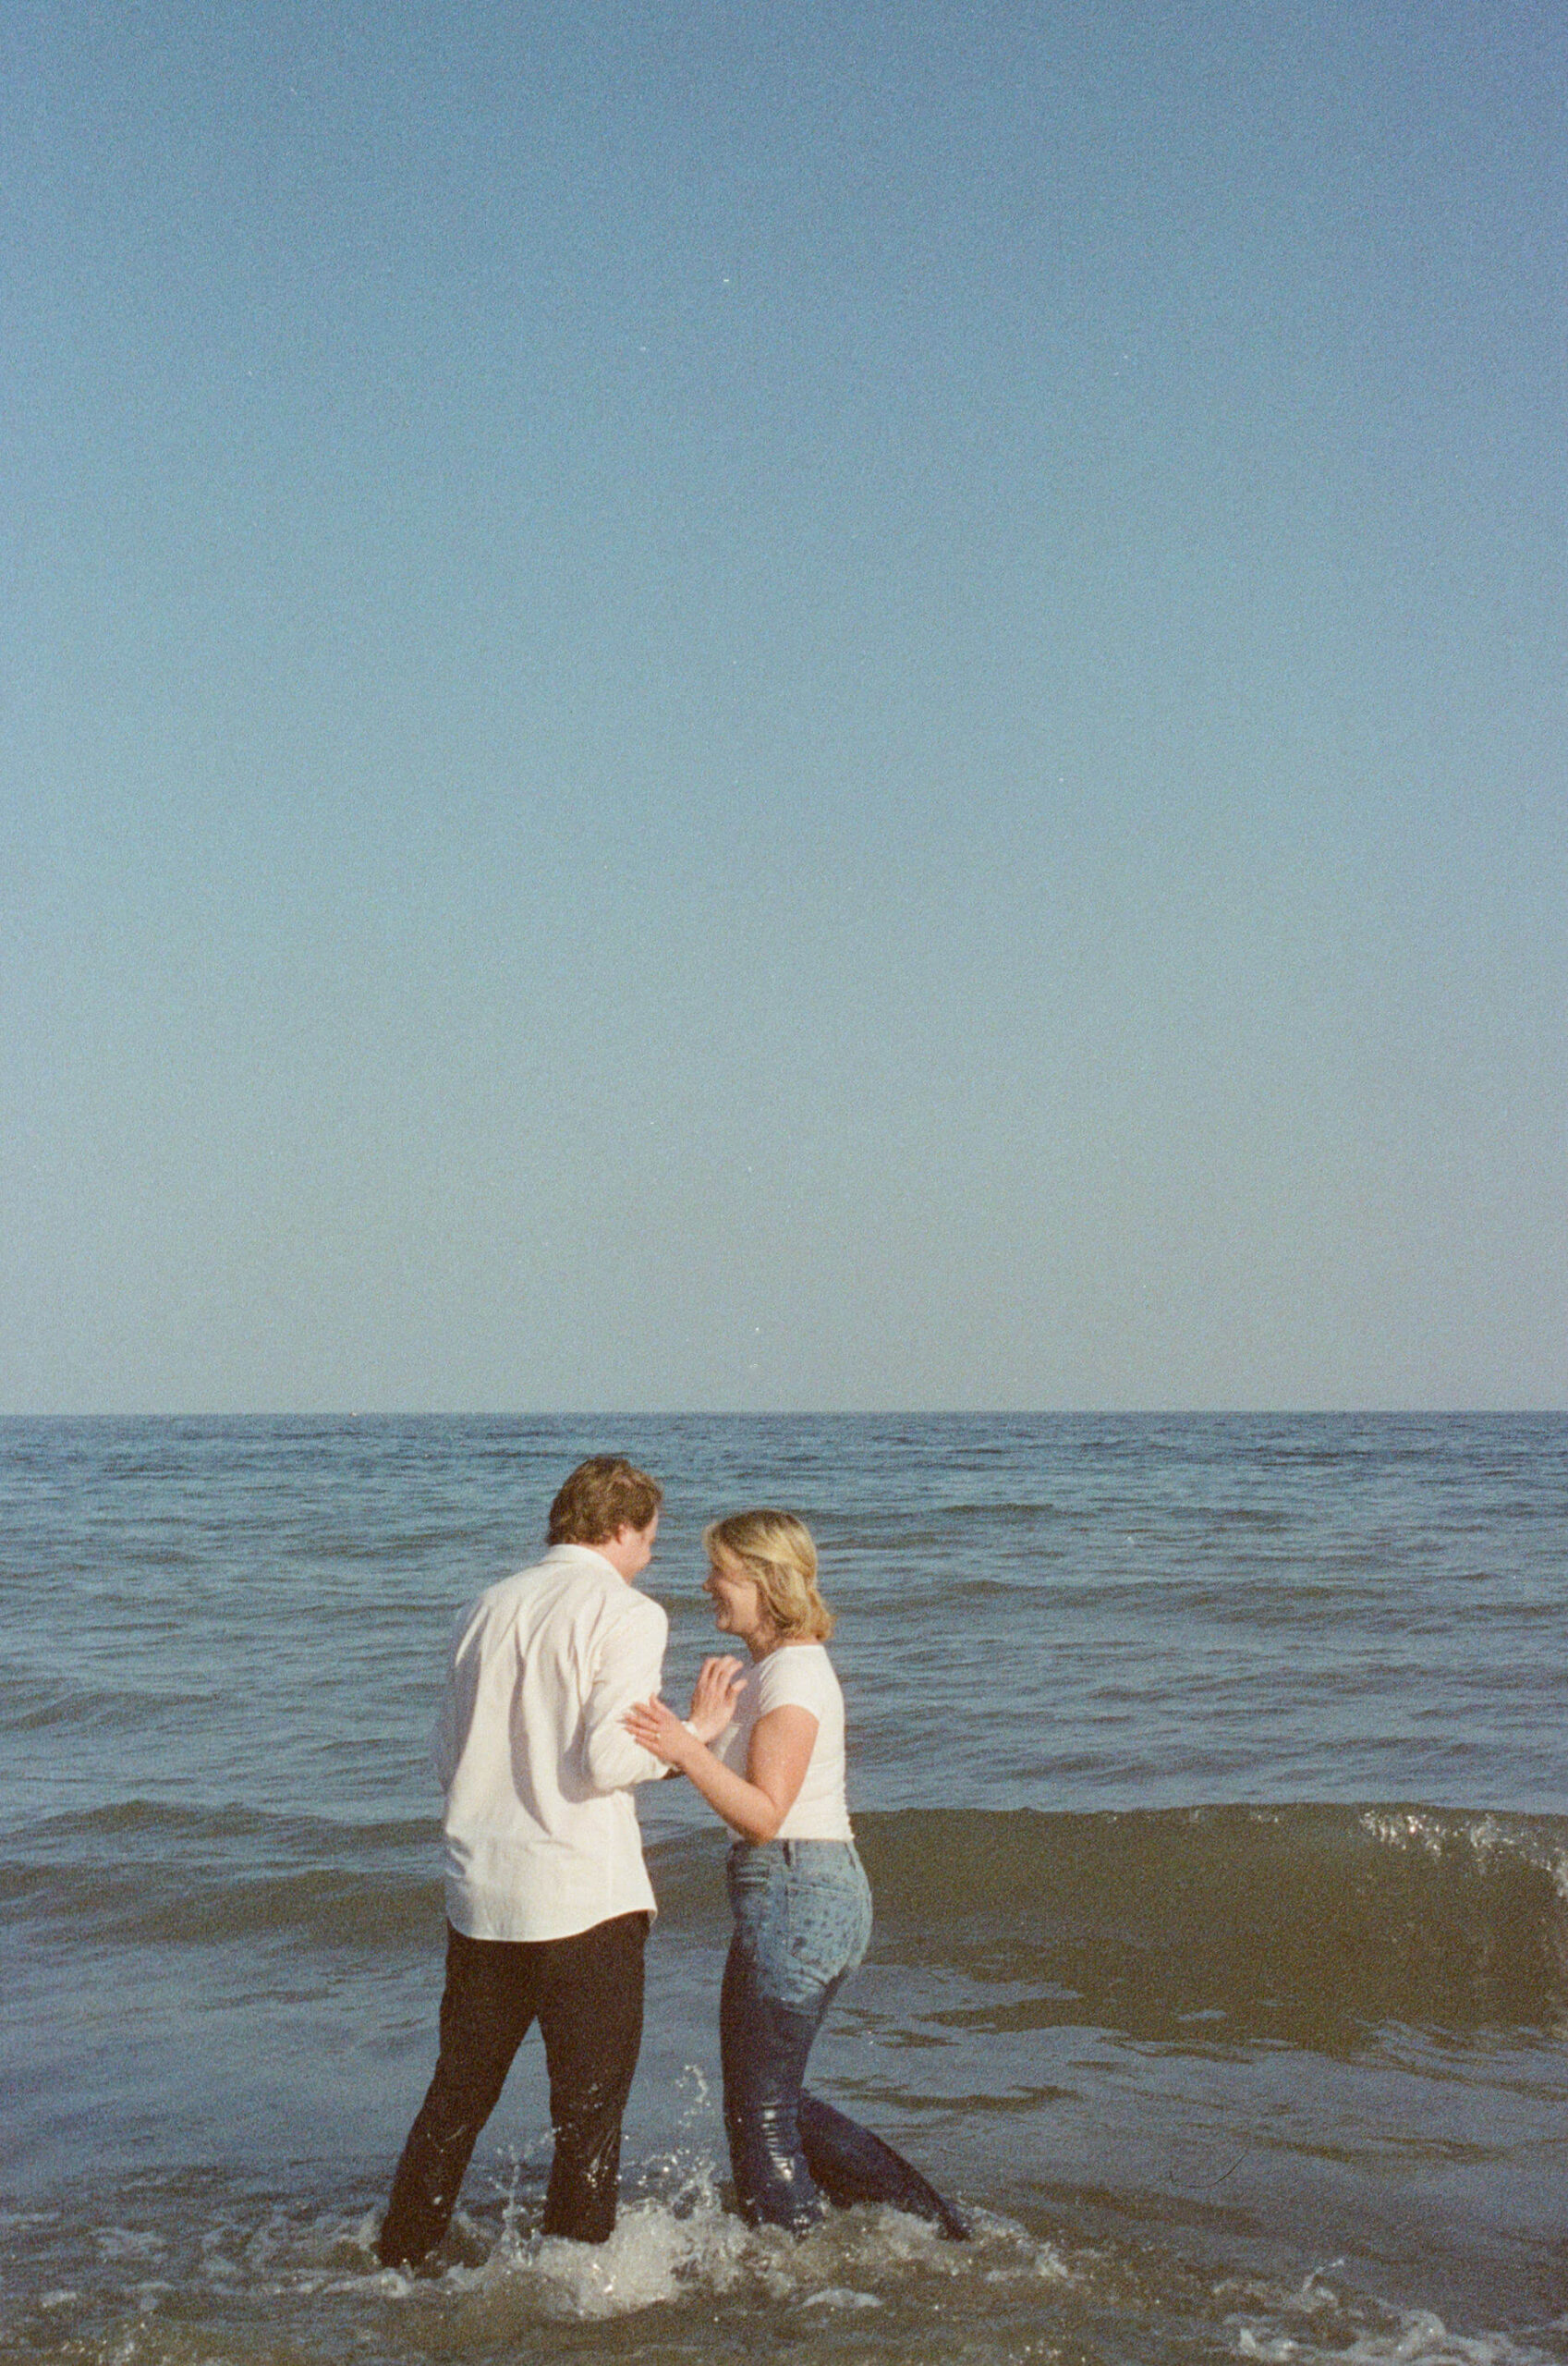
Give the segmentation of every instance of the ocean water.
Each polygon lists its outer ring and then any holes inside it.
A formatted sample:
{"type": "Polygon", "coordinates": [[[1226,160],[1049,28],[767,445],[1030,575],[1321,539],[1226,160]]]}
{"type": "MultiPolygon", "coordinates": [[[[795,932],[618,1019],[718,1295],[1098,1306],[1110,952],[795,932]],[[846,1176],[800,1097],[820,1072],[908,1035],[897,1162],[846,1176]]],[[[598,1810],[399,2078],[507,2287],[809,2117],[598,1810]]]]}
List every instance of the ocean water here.
{"type": "Polygon", "coordinates": [[[6,2154],[0,2172],[0,2360],[91,2366],[305,2366],[318,2360],[715,2360],[778,2351],[805,2361],[1465,2361],[1568,2360],[1568,1417],[413,1419],[0,1422],[0,1854],[6,2154]],[[812,2082],[897,2143],[973,2214],[976,2241],[955,2247],[890,2213],[845,2212],[804,2244],[745,2230],[726,2208],[714,2014],[725,1930],[720,1828],[677,1782],[642,1795],[660,1917],[650,1949],[647,2038],[626,2135],[621,2228],[602,2252],[540,2238],[548,2146],[538,2041],[526,2047],[477,2154],[442,2273],[421,2280],[378,2271],[371,2246],[391,2167],[432,2065],[443,1936],[428,1742],[451,1616],[481,1585],[536,1556],[550,1494],[575,1460],[603,1447],[629,1452],[666,1482],[667,1509],[649,1584],[673,1617],[667,1690],[681,1699],[711,1639],[697,1538],[706,1518],[758,1501],[798,1508],[818,1533],[850,1715],[852,1806],[879,1909],[873,1949],[819,2041],[812,2082]]]}

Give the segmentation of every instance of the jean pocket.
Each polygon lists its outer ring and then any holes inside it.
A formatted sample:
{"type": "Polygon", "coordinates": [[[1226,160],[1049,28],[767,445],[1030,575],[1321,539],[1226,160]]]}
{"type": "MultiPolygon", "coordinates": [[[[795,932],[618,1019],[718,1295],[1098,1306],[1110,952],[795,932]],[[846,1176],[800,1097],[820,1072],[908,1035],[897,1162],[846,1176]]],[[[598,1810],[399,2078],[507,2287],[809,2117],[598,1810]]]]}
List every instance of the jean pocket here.
{"type": "Polygon", "coordinates": [[[845,1879],[806,1878],[792,1884],[789,1899],[786,1952],[791,1982],[824,1986],[841,1979],[860,1961],[869,1938],[869,1901],[862,1884],[845,1879]]]}

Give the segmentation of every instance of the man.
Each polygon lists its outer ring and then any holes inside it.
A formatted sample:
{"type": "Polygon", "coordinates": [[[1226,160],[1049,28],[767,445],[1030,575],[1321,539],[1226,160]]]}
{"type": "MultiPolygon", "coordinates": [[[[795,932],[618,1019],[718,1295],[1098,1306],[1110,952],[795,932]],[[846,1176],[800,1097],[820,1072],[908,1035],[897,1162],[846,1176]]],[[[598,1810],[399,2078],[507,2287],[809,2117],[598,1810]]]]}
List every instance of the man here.
{"type": "Polygon", "coordinates": [[[444,2235],[476,2139],[497,2102],[517,2048],[536,2018],[543,2037],[555,2147],[543,2218],[544,2232],[602,2243],[614,2226],[621,2125],[642,2036],[644,1940],[656,1906],[642,1858],[631,1787],[663,1775],[664,1764],[632,1742],[621,1723],[626,1709],[658,1692],[668,1623],[662,1609],[635,1590],[655,1543],[662,1488],[623,1458],[602,1455],[574,1470],[552,1505],[546,1558],[483,1592],[458,1619],[433,1757],[445,1795],[445,1885],[448,1941],[437,2069],[400,2159],[377,2250],[383,2265],[417,2265],[444,2235]]]}

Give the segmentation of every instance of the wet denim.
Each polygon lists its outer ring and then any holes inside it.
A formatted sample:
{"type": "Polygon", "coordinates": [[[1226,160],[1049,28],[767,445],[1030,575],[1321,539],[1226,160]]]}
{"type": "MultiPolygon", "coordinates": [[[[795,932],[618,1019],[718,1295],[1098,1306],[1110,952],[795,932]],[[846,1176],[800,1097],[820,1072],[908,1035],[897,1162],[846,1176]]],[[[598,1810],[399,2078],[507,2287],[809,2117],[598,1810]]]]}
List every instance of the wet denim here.
{"type": "Polygon", "coordinates": [[[802,2081],[809,2049],[833,1994],[865,1953],[872,1927],[869,1890],[857,1854],[850,1843],[820,1839],[733,1845],[726,1868],[735,1927],[720,1999],[725,2127],[739,2207],[748,2223],[778,2225],[800,2233],[820,2221],[824,2204],[802,2147],[802,2081]]]}
{"type": "Polygon", "coordinates": [[[726,1873],[736,1943],[766,1993],[795,2009],[811,2009],[825,1990],[832,1992],[861,1960],[870,1939],[872,1910],[869,1884],[852,1842],[804,1839],[735,1844],[729,1851],[726,1873]]]}
{"type": "Polygon", "coordinates": [[[721,1994],[721,2031],[725,2124],[738,2204],[749,2225],[772,2224],[803,2234],[821,2220],[825,2198],[836,2204],[885,2203],[926,2219],[952,2239],[968,2238],[963,2217],[893,2148],[802,2087],[808,2054],[830,2002],[866,1951],[872,1923],[869,1885],[853,1845],[836,1841],[803,1840],[734,1845],[728,1859],[728,1879],[735,1927],[721,1994]]]}

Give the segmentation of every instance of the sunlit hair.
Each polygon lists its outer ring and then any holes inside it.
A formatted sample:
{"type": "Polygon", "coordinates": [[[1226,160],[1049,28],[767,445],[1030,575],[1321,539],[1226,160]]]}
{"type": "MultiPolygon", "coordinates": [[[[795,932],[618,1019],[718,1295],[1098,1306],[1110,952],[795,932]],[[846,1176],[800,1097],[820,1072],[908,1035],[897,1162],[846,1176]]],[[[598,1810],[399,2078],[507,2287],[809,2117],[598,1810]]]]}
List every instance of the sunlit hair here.
{"type": "Polygon", "coordinates": [[[591,1457],[575,1469],[561,1487],[551,1507],[548,1533],[549,1543],[576,1543],[593,1546],[612,1540],[624,1525],[640,1531],[648,1529],[662,1505],[662,1492],[659,1483],[623,1457],[606,1455],[591,1457]]]}
{"type": "Polygon", "coordinates": [[[818,1589],[816,1549],[810,1532],[796,1516],[777,1510],[759,1509],[734,1514],[710,1524],[702,1532],[702,1544],[710,1561],[721,1567],[731,1565],[759,1586],[764,1609],[781,1640],[825,1640],[833,1632],[834,1621],[818,1589]]]}

